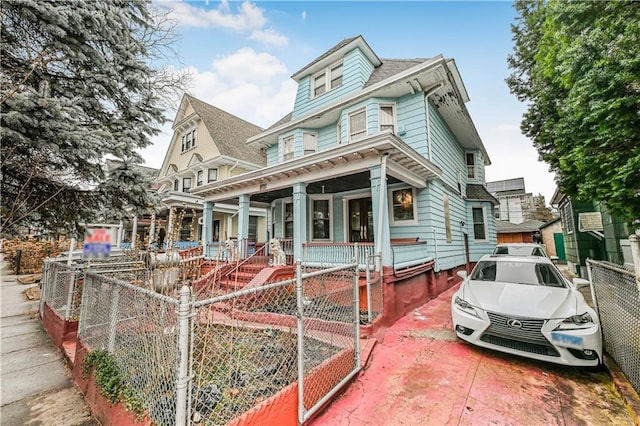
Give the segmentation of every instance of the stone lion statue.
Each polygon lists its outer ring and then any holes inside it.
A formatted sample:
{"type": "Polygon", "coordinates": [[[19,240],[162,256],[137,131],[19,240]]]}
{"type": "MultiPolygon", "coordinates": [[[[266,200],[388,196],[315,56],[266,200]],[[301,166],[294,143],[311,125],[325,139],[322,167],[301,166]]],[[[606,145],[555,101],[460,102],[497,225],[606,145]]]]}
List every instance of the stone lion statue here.
{"type": "Polygon", "coordinates": [[[269,248],[270,252],[273,256],[273,258],[270,262],[270,266],[282,266],[286,265],[286,255],[281,246],[279,240],[274,238],[269,241],[269,248]]]}
{"type": "Polygon", "coordinates": [[[235,241],[231,240],[232,239],[227,239],[224,244],[225,245],[225,249],[227,253],[228,259],[231,262],[235,262],[239,260],[240,256],[235,241]]]}

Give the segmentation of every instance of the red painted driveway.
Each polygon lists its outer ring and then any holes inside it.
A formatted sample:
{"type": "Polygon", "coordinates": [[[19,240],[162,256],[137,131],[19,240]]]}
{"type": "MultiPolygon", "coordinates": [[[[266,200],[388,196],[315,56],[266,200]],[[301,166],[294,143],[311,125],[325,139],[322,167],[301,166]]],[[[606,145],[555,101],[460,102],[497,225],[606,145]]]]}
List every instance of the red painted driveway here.
{"type": "Polygon", "coordinates": [[[314,426],[359,425],[617,425],[633,425],[634,421],[616,390],[606,368],[590,369],[565,367],[530,360],[472,346],[457,339],[452,331],[450,301],[456,286],[407,315],[385,331],[375,348],[366,368],[341,396],[309,423],[314,426]]]}

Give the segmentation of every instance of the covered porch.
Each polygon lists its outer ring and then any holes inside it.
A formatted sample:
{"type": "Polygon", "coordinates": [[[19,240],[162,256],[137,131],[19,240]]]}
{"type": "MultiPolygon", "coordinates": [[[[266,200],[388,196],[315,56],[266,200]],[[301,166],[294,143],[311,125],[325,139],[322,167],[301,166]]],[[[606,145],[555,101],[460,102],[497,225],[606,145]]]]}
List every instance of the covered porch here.
{"type": "MultiPolygon", "coordinates": [[[[408,238],[406,225],[401,233],[390,225],[394,220],[411,216],[411,221],[405,221],[419,227],[416,207],[418,191],[427,187],[428,181],[440,177],[441,170],[388,130],[355,142],[290,160],[273,166],[209,184],[194,192],[203,198],[203,215],[202,244],[207,258],[220,258],[228,248],[222,243],[214,243],[211,217],[214,206],[220,203],[238,206],[237,234],[233,237],[239,257],[244,258],[256,252],[257,248],[252,248],[248,233],[248,220],[250,208],[261,208],[267,210],[265,242],[277,239],[289,262],[300,260],[311,265],[329,265],[343,262],[348,254],[354,252],[357,243],[363,261],[366,253],[379,254],[382,266],[393,267],[395,271],[433,261],[427,242],[408,238]]],[[[263,254],[270,255],[268,243],[263,254]]]]}

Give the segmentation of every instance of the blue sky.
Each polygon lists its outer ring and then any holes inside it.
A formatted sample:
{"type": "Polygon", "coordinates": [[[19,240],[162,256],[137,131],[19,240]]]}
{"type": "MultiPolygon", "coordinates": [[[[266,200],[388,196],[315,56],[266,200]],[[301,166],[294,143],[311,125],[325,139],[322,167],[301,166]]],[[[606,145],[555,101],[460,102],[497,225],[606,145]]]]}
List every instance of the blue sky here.
{"type": "MultiPolygon", "coordinates": [[[[492,161],[486,170],[487,181],[524,177],[527,191],[534,194],[543,193],[548,204],[555,189],[553,177],[545,163],[538,161],[538,156],[530,141],[520,134],[519,125],[525,107],[510,93],[504,81],[509,74],[506,59],[513,45],[510,27],[515,15],[511,2],[459,1],[267,1],[245,2],[181,1],[158,0],[155,5],[168,11],[177,22],[178,41],[175,48],[180,57],[169,64],[176,70],[187,69],[192,75],[189,92],[194,96],[262,127],[267,127],[292,110],[296,86],[289,76],[345,38],[362,35],[380,58],[426,58],[441,54],[455,60],[471,100],[467,106],[492,161]]],[[[150,147],[141,151],[149,167],[160,167],[172,135],[169,123],[150,147]]],[[[170,111],[171,120],[176,111],[170,111]]]]}

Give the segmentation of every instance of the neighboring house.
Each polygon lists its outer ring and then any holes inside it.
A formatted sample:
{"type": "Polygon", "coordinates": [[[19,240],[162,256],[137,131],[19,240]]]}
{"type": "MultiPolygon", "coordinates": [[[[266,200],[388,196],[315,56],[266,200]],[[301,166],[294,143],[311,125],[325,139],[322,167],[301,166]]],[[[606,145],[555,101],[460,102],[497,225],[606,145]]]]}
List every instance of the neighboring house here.
{"type": "Polygon", "coordinates": [[[551,203],[560,213],[562,224],[567,263],[571,271],[583,277],[587,274],[585,268],[587,258],[598,260],[604,260],[619,264],[629,263],[633,264],[629,254],[625,249],[629,244],[628,237],[631,233],[628,227],[624,222],[609,214],[604,203],[594,202],[577,202],[564,195],[560,190],[556,190],[551,203]]]}
{"type": "Polygon", "coordinates": [[[560,263],[566,263],[566,256],[564,242],[562,223],[561,217],[558,217],[540,226],[540,230],[543,243],[549,256],[557,256],[560,263]]]}
{"type": "Polygon", "coordinates": [[[494,212],[496,220],[507,221],[514,224],[520,224],[529,219],[534,219],[534,214],[537,203],[541,202],[538,198],[542,197],[542,204],[544,207],[544,196],[538,196],[534,197],[531,193],[526,193],[524,178],[516,178],[490,182],[486,183],[487,190],[499,201],[499,206],[497,206],[494,212]]]}
{"type": "MultiPolygon", "coordinates": [[[[204,214],[203,197],[195,192],[201,188],[244,173],[258,170],[266,165],[266,154],[259,145],[247,145],[245,141],[263,130],[259,127],[185,93],[176,115],[173,126],[173,135],[157,179],[164,209],[155,213],[154,235],[164,226],[167,242],[183,247],[186,243],[208,245],[237,236],[238,230],[238,203],[217,203],[213,209],[206,213],[209,236],[202,234],[204,214]]],[[[247,210],[244,238],[257,242],[264,242],[266,238],[266,209],[260,205],[247,210]]]]}
{"type": "MultiPolygon", "coordinates": [[[[486,191],[484,168],[491,162],[465,105],[469,99],[454,60],[438,56],[426,59],[380,59],[361,36],[344,40],[294,74],[298,89],[293,111],[269,128],[246,139],[249,147],[266,149],[267,167],[191,188],[192,194],[203,198],[208,209],[221,204],[239,205],[240,223],[246,223],[252,206],[268,206],[268,235],[291,242],[293,258],[312,264],[316,253],[314,247],[345,247],[357,243],[381,254],[385,273],[396,274],[410,267],[422,274],[428,282],[420,282],[420,292],[424,293],[434,271],[445,271],[446,285],[453,285],[453,269],[464,268],[490,251],[497,242],[493,208],[497,201],[486,191]]],[[[248,237],[247,226],[238,226],[237,239],[248,237]]]]}
{"type": "Polygon", "coordinates": [[[515,243],[522,242],[529,243],[534,242],[534,234],[540,231],[540,227],[545,223],[537,220],[526,220],[520,223],[516,224],[506,221],[496,220],[497,238],[498,243],[515,243]]]}

